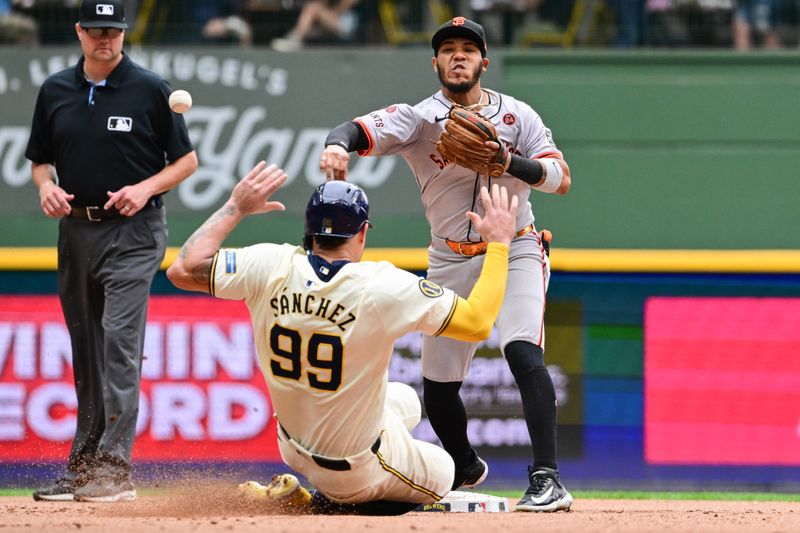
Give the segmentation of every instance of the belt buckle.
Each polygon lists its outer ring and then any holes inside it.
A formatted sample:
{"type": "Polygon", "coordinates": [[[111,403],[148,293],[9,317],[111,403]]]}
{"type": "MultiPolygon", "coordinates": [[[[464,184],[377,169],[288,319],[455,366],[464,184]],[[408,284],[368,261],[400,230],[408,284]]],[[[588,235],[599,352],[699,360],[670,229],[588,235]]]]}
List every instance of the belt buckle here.
{"type": "Polygon", "coordinates": [[[463,256],[468,257],[474,257],[478,255],[485,253],[485,249],[481,252],[481,242],[460,241],[462,242],[458,242],[458,253],[463,256]]]}
{"type": "Polygon", "coordinates": [[[101,208],[96,206],[92,206],[88,207],[85,207],[86,212],[88,220],[93,222],[97,222],[102,221],[102,218],[94,218],[92,214],[95,211],[101,211],[101,208]]]}

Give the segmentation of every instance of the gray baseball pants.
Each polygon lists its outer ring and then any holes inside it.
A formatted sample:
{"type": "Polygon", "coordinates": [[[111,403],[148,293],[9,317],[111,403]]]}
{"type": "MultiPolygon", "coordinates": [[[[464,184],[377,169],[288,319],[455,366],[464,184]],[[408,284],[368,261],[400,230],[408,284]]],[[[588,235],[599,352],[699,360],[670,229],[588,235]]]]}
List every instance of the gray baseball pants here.
{"type": "Polygon", "coordinates": [[[138,413],[140,381],[148,296],[151,283],[165,254],[167,237],[165,209],[150,206],[133,216],[95,222],[67,216],[60,221],[58,245],[58,289],[64,316],[71,339],[74,379],[78,403],[77,426],[69,458],[68,475],[106,476],[126,478],[130,473],[130,463],[138,413]]]}

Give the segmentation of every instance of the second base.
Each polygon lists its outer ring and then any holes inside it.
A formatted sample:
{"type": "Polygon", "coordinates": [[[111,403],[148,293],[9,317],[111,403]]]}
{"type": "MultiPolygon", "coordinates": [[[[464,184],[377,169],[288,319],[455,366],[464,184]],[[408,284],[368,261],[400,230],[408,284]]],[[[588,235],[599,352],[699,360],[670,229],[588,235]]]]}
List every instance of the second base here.
{"type": "Polygon", "coordinates": [[[450,491],[443,499],[436,503],[420,505],[415,511],[418,512],[455,512],[459,513],[474,512],[509,512],[510,510],[507,499],[486,494],[462,491],[450,491]]]}

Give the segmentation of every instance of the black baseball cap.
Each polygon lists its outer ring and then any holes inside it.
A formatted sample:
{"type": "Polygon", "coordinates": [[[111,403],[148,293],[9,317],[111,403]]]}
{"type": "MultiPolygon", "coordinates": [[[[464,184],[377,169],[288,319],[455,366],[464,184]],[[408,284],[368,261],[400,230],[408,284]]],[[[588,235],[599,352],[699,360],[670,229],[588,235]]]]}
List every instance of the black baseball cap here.
{"type": "Polygon", "coordinates": [[[435,54],[438,54],[438,49],[442,42],[448,39],[458,37],[467,39],[473,41],[479,47],[482,57],[485,57],[487,53],[487,47],[484,29],[481,25],[471,20],[461,17],[455,17],[440,26],[434,34],[431,43],[435,54]]]}
{"type": "Polygon", "coordinates": [[[81,2],[79,16],[79,25],[83,28],[105,28],[128,29],[128,25],[126,22],[124,10],[124,3],[120,0],[85,0],[81,2]]]}

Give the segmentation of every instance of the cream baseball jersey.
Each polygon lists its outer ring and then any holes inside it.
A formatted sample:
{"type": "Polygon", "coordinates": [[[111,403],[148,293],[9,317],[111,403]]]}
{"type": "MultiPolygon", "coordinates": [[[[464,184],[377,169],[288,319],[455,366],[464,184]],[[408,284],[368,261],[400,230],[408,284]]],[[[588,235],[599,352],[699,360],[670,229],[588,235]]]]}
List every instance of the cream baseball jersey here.
{"type": "MultiPolygon", "coordinates": [[[[528,198],[531,186],[507,174],[494,178],[479,175],[473,171],[444,160],[435,147],[452,104],[440,91],[416,105],[396,104],[370,113],[355,119],[368,135],[369,147],[358,155],[380,155],[399,154],[403,156],[415,176],[433,235],[456,241],[479,241],[480,237],[464,214],[469,210],[483,215],[483,208],[479,204],[480,187],[496,183],[507,188],[510,194],[517,194],[521,200],[528,198]]],[[[553,141],[551,132],[544,124],[540,116],[527,104],[506,95],[483,89],[483,99],[489,103],[480,109],[480,113],[494,124],[501,139],[514,154],[532,159],[562,154],[553,141]]],[[[534,222],[530,202],[520,201],[517,216],[517,229],[534,222]]]]}
{"type": "Polygon", "coordinates": [[[319,279],[302,248],[286,244],[261,244],[241,249],[222,249],[216,254],[212,267],[210,293],[220,298],[244,300],[250,311],[257,351],[278,421],[291,437],[309,451],[326,457],[343,458],[364,451],[372,445],[382,429],[389,363],[395,339],[416,329],[432,336],[440,333],[448,324],[456,305],[456,296],[452,291],[397,268],[387,262],[346,263],[327,283],[319,279]]]}

